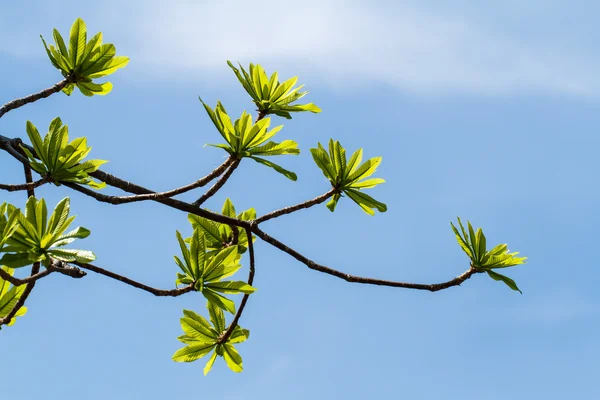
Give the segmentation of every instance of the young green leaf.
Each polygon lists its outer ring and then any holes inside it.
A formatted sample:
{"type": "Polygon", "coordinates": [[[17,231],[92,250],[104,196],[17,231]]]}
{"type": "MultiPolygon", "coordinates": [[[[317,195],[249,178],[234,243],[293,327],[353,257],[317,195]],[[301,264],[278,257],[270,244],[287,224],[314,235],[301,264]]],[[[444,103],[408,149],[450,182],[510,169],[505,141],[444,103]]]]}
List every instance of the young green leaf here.
{"type": "MultiPolygon", "coordinates": [[[[488,252],[486,248],[487,244],[486,238],[481,228],[475,230],[469,221],[467,220],[468,232],[464,227],[459,217],[458,222],[461,229],[461,233],[451,222],[452,229],[455,234],[458,243],[470,259],[472,266],[478,270],[488,272],[492,269],[512,267],[517,265],[524,264],[527,257],[517,257],[518,252],[510,253],[506,244],[502,244],[495,247],[488,252]]],[[[500,277],[499,273],[493,276],[500,277]]],[[[506,284],[512,287],[511,284],[506,284]]]]}
{"type": "Polygon", "coordinates": [[[250,64],[249,69],[249,73],[239,64],[242,74],[230,61],[226,61],[242,85],[262,114],[273,114],[291,119],[290,112],[302,112],[307,111],[315,113],[321,112],[321,109],[312,103],[302,105],[293,103],[306,95],[309,92],[298,92],[303,86],[293,88],[297,81],[297,76],[280,83],[276,71],[269,79],[262,66],[258,65],[250,64]]]}
{"type": "Polygon", "coordinates": [[[242,363],[242,358],[232,344],[241,343],[248,339],[249,335],[249,331],[236,325],[226,341],[222,337],[227,328],[226,320],[221,308],[217,307],[214,303],[208,302],[207,307],[210,317],[211,323],[201,316],[190,310],[184,310],[184,316],[181,320],[181,326],[185,333],[184,335],[178,337],[178,340],[187,345],[176,351],[172,358],[175,362],[192,362],[208,354],[212,351],[213,353],[205,365],[204,370],[204,376],[211,370],[217,357],[220,356],[224,358],[229,368],[236,372],[241,372],[243,368],[242,363]]]}
{"type": "Polygon", "coordinates": [[[41,162],[25,147],[21,145],[30,162],[31,167],[42,176],[50,179],[58,186],[62,182],[69,182],[87,185],[95,189],[105,188],[105,182],[95,182],[89,175],[107,161],[101,160],[83,160],[92,149],[86,145],[86,138],[77,138],[68,143],[68,125],[62,125],[62,121],[57,117],[51,122],[49,130],[43,140],[37,129],[31,122],[27,121],[26,129],[35,151],[41,162]]]}
{"type": "Polygon", "coordinates": [[[102,44],[102,36],[100,32],[87,42],[87,28],[82,18],[77,18],[71,28],[69,38],[69,47],[68,50],[61,35],[55,28],[53,32],[53,37],[57,46],[47,45],[44,39],[40,36],[49,58],[53,66],[58,69],[65,78],[69,79],[69,83],[62,91],[69,96],[76,86],[85,96],[104,95],[112,91],[112,84],[108,82],[99,84],[91,81],[93,79],[108,75],[127,65],[129,61],[128,57],[116,56],[115,46],[111,44],[102,44]]]}
{"type": "Polygon", "coordinates": [[[78,239],[82,239],[90,235],[90,231],[85,228],[79,227],[64,234],[75,217],[69,217],[70,202],[68,197],[59,202],[51,215],[47,218],[47,208],[43,199],[38,200],[32,196],[27,201],[24,215],[19,211],[13,216],[15,225],[13,232],[6,241],[6,247],[2,248],[5,253],[0,259],[0,263],[15,269],[38,262],[48,264],[51,258],[67,262],[76,261],[86,263],[93,261],[96,256],[90,251],[84,250],[68,249],[63,247],[78,239]]]}
{"type": "Polygon", "coordinates": [[[209,144],[209,146],[218,147],[224,149],[229,154],[239,159],[246,157],[251,158],[258,162],[268,166],[274,169],[290,179],[294,180],[298,179],[295,174],[275,164],[258,157],[257,156],[265,157],[289,154],[296,155],[300,153],[297,143],[291,140],[286,140],[280,143],[269,141],[283,126],[277,126],[269,131],[270,122],[270,118],[265,118],[253,123],[251,116],[244,111],[239,119],[232,123],[223,105],[218,101],[215,111],[200,99],[204,107],[216,128],[227,143],[225,144],[209,144]]]}
{"type": "Polygon", "coordinates": [[[387,211],[387,206],[361,191],[373,187],[385,182],[382,178],[374,178],[362,180],[372,175],[376,170],[381,161],[381,157],[373,158],[361,165],[362,157],[362,148],[353,153],[349,161],[346,160],[346,149],[337,141],[330,139],[328,145],[329,154],[319,142],[317,148],[310,149],[311,153],[316,164],[337,191],[326,205],[330,211],[334,211],[340,198],[342,197],[342,193],[346,195],[364,210],[368,215],[374,215],[374,210],[381,212],[387,211]]]}
{"type": "Polygon", "coordinates": [[[497,281],[501,281],[505,283],[508,287],[515,291],[519,291],[522,294],[521,290],[517,287],[516,283],[510,278],[508,277],[492,271],[488,270],[489,271],[486,271],[491,278],[497,281]]]}

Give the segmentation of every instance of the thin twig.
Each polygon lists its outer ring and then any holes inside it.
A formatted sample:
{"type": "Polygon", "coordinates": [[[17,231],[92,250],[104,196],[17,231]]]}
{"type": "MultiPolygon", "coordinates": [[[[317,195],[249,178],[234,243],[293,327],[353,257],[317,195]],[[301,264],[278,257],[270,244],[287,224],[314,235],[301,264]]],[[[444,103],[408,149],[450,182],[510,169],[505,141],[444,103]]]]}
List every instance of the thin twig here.
{"type": "Polygon", "coordinates": [[[0,108],[0,118],[6,113],[12,110],[20,107],[24,105],[41,99],[46,98],[55,93],[59,92],[70,83],[70,78],[66,78],[49,88],[43,90],[37,93],[26,96],[25,97],[16,99],[5,104],[0,108]]]}
{"type": "MultiPolygon", "coordinates": [[[[24,169],[25,179],[26,177],[26,183],[29,184],[33,184],[32,171],[29,165],[27,164],[28,165],[23,165],[24,169]]],[[[31,185],[26,190],[26,191],[28,198],[33,197],[35,197],[35,194],[34,187],[31,185]]]]}
{"type": "Polygon", "coordinates": [[[92,271],[119,281],[148,292],[156,296],[167,296],[176,297],[192,291],[194,288],[193,284],[180,288],[169,290],[157,289],[138,282],[121,275],[115,273],[96,266],[91,264],[75,262],[70,263],[76,265],[81,268],[92,271]]]}
{"type": "MultiPolygon", "coordinates": [[[[151,199],[153,200],[179,210],[206,218],[210,220],[230,225],[242,227],[250,227],[250,222],[237,219],[203,209],[182,201],[170,198],[165,198],[163,199],[151,199]]],[[[115,196],[109,196],[102,194],[83,186],[71,183],[63,183],[63,185],[97,200],[101,202],[112,204],[115,196]]]]}
{"type": "Polygon", "coordinates": [[[279,217],[279,216],[292,213],[299,210],[308,208],[318,204],[322,203],[328,199],[336,192],[336,188],[332,188],[328,192],[313,199],[293,206],[285,207],[281,209],[271,212],[260,217],[254,220],[258,224],[259,224],[268,220],[279,217]]]}
{"type": "Polygon", "coordinates": [[[266,242],[283,251],[306,265],[311,269],[340,278],[348,282],[412,289],[421,290],[427,290],[433,292],[460,285],[478,271],[472,267],[461,275],[449,281],[435,284],[423,284],[393,281],[370,278],[355,276],[335,270],[331,268],[318,264],[311,260],[274,238],[265,233],[257,227],[251,231],[266,242]]]}
{"type": "Polygon", "coordinates": [[[0,149],[7,151],[8,153],[23,164],[25,165],[29,165],[29,160],[18,151],[19,144],[23,142],[19,139],[11,139],[0,134],[0,149]]]}
{"type": "Polygon", "coordinates": [[[232,158],[228,158],[228,159],[204,177],[196,181],[178,188],[163,192],[159,192],[144,194],[129,196],[111,196],[111,204],[121,204],[141,201],[150,200],[156,201],[161,199],[173,197],[173,196],[184,193],[197,188],[202,187],[220,175],[234,162],[232,158]]]}
{"type": "Polygon", "coordinates": [[[75,278],[80,278],[85,277],[86,273],[78,268],[67,265],[61,262],[54,260],[50,267],[34,275],[31,275],[25,278],[20,279],[11,275],[7,272],[0,268],[0,277],[4,280],[9,282],[15,286],[20,286],[28,283],[33,282],[45,277],[54,272],[58,272],[65,275],[75,278]]]}
{"type": "Polygon", "coordinates": [[[36,188],[46,183],[50,182],[50,180],[46,178],[41,179],[31,183],[19,184],[13,184],[15,185],[7,184],[1,184],[0,182],[0,188],[1,190],[5,190],[11,192],[17,191],[28,190],[36,188]]]}
{"type": "MultiPolygon", "coordinates": [[[[166,198],[153,198],[149,199],[179,210],[200,216],[216,222],[245,228],[251,226],[250,221],[245,221],[230,217],[194,206],[192,204],[168,197],[166,198]]],[[[100,170],[97,170],[89,175],[109,185],[120,189],[126,192],[138,195],[144,195],[155,194],[155,192],[136,184],[129,182],[100,170]]],[[[62,184],[66,186],[82,193],[99,201],[111,204],[119,204],[120,196],[113,196],[105,195],[73,183],[63,182],[62,184]]],[[[0,148],[6,151],[16,159],[25,165],[29,165],[28,159],[20,155],[15,149],[13,142],[21,143],[20,139],[11,139],[4,136],[0,135],[0,148]]],[[[30,146],[23,144],[26,148],[30,149],[30,146]]]]}
{"type": "Polygon", "coordinates": [[[9,282],[15,286],[20,286],[27,283],[36,281],[52,273],[54,271],[50,269],[45,269],[45,270],[34,275],[32,275],[22,279],[17,278],[11,275],[7,272],[0,268],[0,277],[4,280],[9,282]]]}
{"type": "MultiPolygon", "coordinates": [[[[237,325],[246,305],[247,301],[249,297],[249,294],[244,294],[238,310],[235,316],[226,332],[219,338],[219,343],[226,343],[233,331],[237,325]]],[[[250,285],[252,285],[255,273],[255,260],[254,249],[252,241],[252,234],[250,230],[246,228],[246,233],[249,239],[248,241],[249,245],[248,245],[250,261],[249,274],[247,282],[250,285]]]]}
{"type": "MultiPolygon", "coordinates": [[[[148,200],[156,200],[175,196],[206,185],[224,172],[236,160],[232,157],[228,157],[225,161],[207,175],[191,183],[168,191],[160,192],[155,192],[131,196],[111,196],[111,204],[120,204],[148,200]]],[[[11,139],[0,135],[0,148],[7,150],[12,155],[17,158],[15,153],[9,150],[16,150],[21,153],[20,146],[26,147],[33,155],[37,157],[37,155],[34,148],[24,143],[19,139],[11,139]]],[[[25,162],[26,158],[22,157],[18,157],[18,161],[25,162]]],[[[18,186],[16,185],[0,185],[0,189],[3,189],[3,186],[18,186]]],[[[11,191],[20,189],[4,189],[11,191]]],[[[45,183],[51,181],[48,179],[45,183]]]]}
{"type": "Polygon", "coordinates": [[[227,170],[208,191],[196,201],[191,204],[198,207],[201,205],[207,200],[220,190],[220,188],[224,185],[235,170],[239,164],[241,160],[236,158],[230,166],[229,166],[227,170]]]}

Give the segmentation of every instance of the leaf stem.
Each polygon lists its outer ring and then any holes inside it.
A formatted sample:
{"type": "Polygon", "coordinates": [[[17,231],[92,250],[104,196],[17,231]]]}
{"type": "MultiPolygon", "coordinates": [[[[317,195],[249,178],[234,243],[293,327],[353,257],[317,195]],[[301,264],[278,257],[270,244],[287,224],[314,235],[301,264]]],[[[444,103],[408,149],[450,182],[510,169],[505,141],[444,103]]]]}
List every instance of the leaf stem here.
{"type": "Polygon", "coordinates": [[[218,192],[227,181],[232,174],[240,163],[241,159],[235,159],[228,168],[227,170],[208,191],[196,201],[191,204],[198,207],[201,205],[207,200],[211,197],[218,192]]]}
{"type": "Polygon", "coordinates": [[[309,268],[344,280],[348,282],[384,286],[430,291],[434,292],[456,286],[461,284],[475,274],[479,272],[475,268],[471,267],[462,274],[455,278],[446,282],[431,284],[423,284],[393,281],[355,276],[319,264],[311,260],[274,238],[264,232],[257,227],[251,231],[263,240],[303,263],[309,268]]]}
{"type": "Polygon", "coordinates": [[[258,224],[278,217],[284,215],[292,213],[299,210],[309,208],[315,205],[322,203],[331,197],[335,193],[337,189],[333,188],[325,193],[311,200],[306,201],[293,206],[285,207],[278,210],[273,211],[260,217],[254,220],[257,225],[258,224]]]}
{"type": "Polygon", "coordinates": [[[184,287],[170,290],[157,289],[138,282],[126,277],[91,264],[76,262],[70,263],[76,265],[82,268],[106,276],[132,286],[150,293],[156,296],[165,296],[176,297],[194,290],[194,283],[184,287]]]}

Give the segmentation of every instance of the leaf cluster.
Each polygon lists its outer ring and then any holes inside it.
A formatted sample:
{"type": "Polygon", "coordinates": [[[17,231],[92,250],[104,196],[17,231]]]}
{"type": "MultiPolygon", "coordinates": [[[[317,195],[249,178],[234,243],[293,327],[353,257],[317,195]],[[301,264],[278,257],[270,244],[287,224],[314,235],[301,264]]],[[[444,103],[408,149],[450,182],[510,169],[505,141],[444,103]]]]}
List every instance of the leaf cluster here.
{"type": "Polygon", "coordinates": [[[291,104],[307,95],[308,91],[301,92],[299,91],[304,85],[294,88],[297,82],[298,77],[291,78],[283,82],[279,82],[277,72],[273,73],[269,79],[262,66],[258,65],[250,64],[249,69],[249,73],[239,64],[242,73],[229,61],[227,62],[246,91],[250,96],[256,105],[260,113],[265,114],[272,114],[291,119],[290,112],[302,112],[309,111],[315,113],[321,112],[321,109],[312,103],[305,104],[301,105],[297,104],[291,104]]]}
{"type": "MultiPolygon", "coordinates": [[[[15,225],[8,236],[3,239],[5,245],[0,249],[4,253],[0,259],[0,264],[12,268],[18,268],[38,262],[48,268],[52,259],[68,262],[76,261],[86,263],[95,260],[95,255],[90,251],[84,250],[68,249],[63,247],[78,239],[82,239],[90,235],[90,231],[82,227],[78,227],[65,233],[75,217],[69,216],[70,206],[70,199],[66,198],[60,201],[49,218],[47,208],[44,199],[38,200],[33,196],[28,199],[24,214],[13,206],[9,204],[0,207],[0,211],[6,211],[9,216],[8,221],[13,220],[15,225]]],[[[7,218],[3,215],[0,220],[3,221],[7,218]]],[[[10,225],[7,221],[5,228],[10,225]]]]}
{"type": "Polygon", "coordinates": [[[201,292],[208,302],[235,314],[235,303],[223,294],[237,294],[241,293],[250,294],[256,290],[244,281],[222,281],[231,276],[241,268],[240,260],[241,256],[237,250],[237,246],[229,246],[212,255],[207,255],[205,234],[201,228],[196,227],[190,240],[189,248],[179,232],[175,232],[179,243],[183,260],[174,255],[174,260],[183,273],[177,273],[176,284],[193,284],[195,289],[201,292]]]}
{"type": "Polygon", "coordinates": [[[185,334],[178,337],[178,340],[187,345],[176,351],[172,357],[175,362],[192,362],[208,354],[212,351],[213,353],[206,364],[204,370],[205,376],[212,368],[217,356],[223,357],[228,367],[235,372],[240,372],[243,370],[242,359],[233,344],[244,342],[249,336],[249,331],[236,325],[228,339],[223,344],[223,337],[227,327],[223,311],[212,303],[208,302],[207,306],[211,322],[209,322],[204,318],[193,311],[187,310],[183,311],[184,317],[180,319],[182,328],[185,334]]]}
{"type": "Polygon", "coordinates": [[[25,147],[21,146],[29,159],[31,167],[42,176],[50,179],[58,186],[60,182],[70,182],[87,185],[95,189],[105,188],[105,182],[95,182],[88,174],[96,171],[101,165],[108,161],[102,160],[82,160],[91,152],[91,147],[87,147],[87,142],[85,137],[75,139],[69,143],[68,125],[62,125],[61,119],[57,117],[51,122],[48,133],[42,138],[38,130],[31,122],[27,121],[26,128],[28,136],[40,161],[25,147]]]}
{"type": "Polygon", "coordinates": [[[480,227],[476,232],[468,220],[468,231],[464,227],[459,217],[458,221],[460,232],[452,222],[451,226],[455,234],[457,242],[470,259],[472,267],[481,272],[485,272],[494,280],[503,282],[511,289],[522,293],[514,281],[508,277],[493,271],[495,269],[506,268],[522,264],[524,264],[527,257],[517,257],[518,252],[510,253],[507,244],[501,244],[496,246],[488,252],[486,248],[486,238],[480,227]]]}
{"type": "Polygon", "coordinates": [[[342,194],[345,194],[363,209],[368,215],[374,215],[374,209],[383,212],[387,211],[387,206],[364,193],[362,190],[375,187],[377,185],[386,182],[380,178],[365,179],[374,173],[381,162],[382,158],[378,157],[372,158],[361,164],[363,155],[362,149],[359,149],[352,154],[348,162],[346,158],[346,152],[339,142],[329,139],[328,153],[319,142],[317,148],[310,149],[312,155],[315,162],[334,188],[337,189],[331,200],[327,204],[328,209],[333,212],[342,194]]]}
{"type": "MultiPolygon", "coordinates": [[[[224,249],[229,246],[236,245],[238,253],[242,254],[247,251],[248,243],[248,237],[245,229],[238,227],[234,227],[237,231],[237,240],[236,242],[232,229],[229,225],[220,223],[194,214],[188,214],[188,219],[191,224],[193,229],[199,228],[204,232],[205,236],[207,255],[211,256],[224,249]]],[[[222,215],[241,220],[250,221],[256,219],[256,210],[251,208],[236,215],[235,207],[230,199],[226,198],[221,211],[222,215]]],[[[184,240],[189,243],[191,238],[184,240]]],[[[251,238],[254,242],[255,237],[251,238]]]]}
{"type": "Polygon", "coordinates": [[[295,181],[297,178],[296,174],[281,167],[263,158],[265,156],[272,156],[290,154],[296,155],[300,153],[297,143],[291,140],[286,140],[280,143],[269,141],[283,126],[278,126],[268,131],[271,122],[270,118],[265,118],[253,123],[251,115],[244,111],[239,119],[232,123],[223,105],[219,102],[214,110],[200,99],[203,105],[215,126],[227,144],[208,144],[211,146],[221,148],[228,152],[231,155],[239,159],[245,157],[272,168],[290,179],[295,181]]]}
{"type": "Polygon", "coordinates": [[[68,47],[60,33],[54,28],[53,33],[55,45],[47,45],[45,40],[40,36],[52,65],[60,71],[65,78],[69,79],[69,83],[62,91],[69,96],[76,86],[85,96],[106,95],[112,90],[112,83],[106,82],[101,84],[93,82],[94,79],[109,75],[128,64],[130,58],[122,56],[116,56],[116,47],[112,44],[102,44],[103,38],[101,31],[87,41],[87,29],[85,23],[81,18],[77,18],[73,24],[70,31],[68,47]]]}

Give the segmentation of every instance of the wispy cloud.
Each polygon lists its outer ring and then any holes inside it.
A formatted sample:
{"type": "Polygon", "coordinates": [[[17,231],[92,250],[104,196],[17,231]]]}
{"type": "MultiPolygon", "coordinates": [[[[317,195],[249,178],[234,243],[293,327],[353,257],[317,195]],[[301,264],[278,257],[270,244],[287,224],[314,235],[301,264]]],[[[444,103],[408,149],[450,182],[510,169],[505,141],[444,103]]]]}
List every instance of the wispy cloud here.
{"type": "Polygon", "coordinates": [[[134,1],[119,7],[123,13],[108,12],[110,5],[94,11],[97,23],[112,24],[111,31],[118,36],[110,41],[128,43],[129,53],[146,66],[154,66],[151,74],[182,75],[195,79],[210,74],[229,73],[223,60],[250,61],[274,65],[277,69],[311,76],[338,87],[382,84],[420,93],[467,92],[493,94],[532,90],[580,94],[593,94],[600,84],[595,76],[596,65],[594,59],[585,62],[549,41],[532,43],[498,29],[489,29],[472,13],[457,4],[452,13],[427,7],[420,3],[323,0],[283,1],[279,0],[231,1],[206,2],[180,0],[169,2],[134,1]]]}

